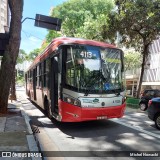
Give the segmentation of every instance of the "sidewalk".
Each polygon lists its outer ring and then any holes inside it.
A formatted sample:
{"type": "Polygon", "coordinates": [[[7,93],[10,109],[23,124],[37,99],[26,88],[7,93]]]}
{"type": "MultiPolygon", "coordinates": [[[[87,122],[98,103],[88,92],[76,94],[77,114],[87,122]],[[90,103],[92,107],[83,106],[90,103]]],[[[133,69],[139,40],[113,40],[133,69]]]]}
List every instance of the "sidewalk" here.
{"type": "Polygon", "coordinates": [[[21,159],[26,160],[30,160],[34,159],[41,160],[41,158],[36,158],[29,155],[30,151],[38,152],[38,148],[35,142],[32,131],[29,129],[25,120],[25,115],[21,109],[21,102],[19,101],[15,101],[11,102],[13,103],[9,102],[8,107],[8,114],[4,116],[5,115],[1,115],[0,118],[0,151],[4,151],[0,153],[0,160],[10,159],[17,160],[21,159]],[[23,152],[24,152],[28,155],[22,155],[22,151],[23,152]],[[7,154],[3,152],[8,152],[7,154]],[[14,152],[17,153],[17,154],[14,154],[14,152]],[[18,153],[21,153],[21,154],[18,155],[18,153]],[[8,158],[11,157],[13,158],[8,158]]]}

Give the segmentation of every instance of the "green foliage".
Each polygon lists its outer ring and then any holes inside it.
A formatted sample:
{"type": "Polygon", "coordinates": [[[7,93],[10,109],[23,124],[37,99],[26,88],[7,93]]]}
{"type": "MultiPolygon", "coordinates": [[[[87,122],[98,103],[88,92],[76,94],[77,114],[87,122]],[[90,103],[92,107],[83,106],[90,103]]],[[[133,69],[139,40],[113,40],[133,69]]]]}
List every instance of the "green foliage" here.
{"type": "Polygon", "coordinates": [[[143,52],[145,47],[143,46],[148,47],[151,42],[155,39],[156,39],[160,32],[160,23],[159,19],[160,15],[159,9],[160,11],[160,0],[153,0],[155,1],[149,0],[134,0],[136,1],[130,0],[117,0],[118,4],[118,12],[115,14],[111,16],[115,18],[112,21],[113,26],[120,32],[123,37],[123,41],[125,45],[134,47],[138,51],[143,52]]]}
{"type": "Polygon", "coordinates": [[[39,54],[41,53],[41,49],[37,48],[38,49],[35,49],[28,54],[27,57],[28,62],[29,61],[33,61],[38,55],[39,54]]]}
{"type": "Polygon", "coordinates": [[[132,51],[128,51],[130,52],[125,52],[124,56],[125,64],[125,70],[131,70],[135,69],[140,68],[142,61],[142,57],[140,53],[132,51]]]}
{"type": "MultiPolygon", "coordinates": [[[[21,64],[25,62],[27,59],[27,53],[22,49],[20,49],[19,52],[17,60],[17,64],[21,64]]],[[[16,77],[16,83],[20,85],[24,85],[25,81],[24,78],[24,71],[20,71],[18,70],[16,74],[17,74],[16,77]]]]}
{"type": "Polygon", "coordinates": [[[160,23],[159,19],[160,15],[159,9],[160,11],[160,0],[116,0],[117,8],[117,12],[113,12],[110,16],[111,23],[110,24],[110,28],[111,32],[115,31],[119,31],[122,36],[122,43],[128,47],[133,47],[139,52],[142,54],[142,59],[141,72],[138,89],[137,93],[137,97],[139,96],[141,89],[144,71],[144,66],[146,62],[146,60],[149,54],[149,46],[152,42],[154,40],[157,38],[160,32],[160,23]]]}
{"type": "Polygon", "coordinates": [[[26,59],[27,54],[26,53],[23,49],[20,49],[19,52],[17,60],[17,64],[22,64],[26,59]]]}
{"type": "Polygon", "coordinates": [[[139,99],[130,97],[128,97],[126,101],[127,104],[137,104],[138,106],[139,102],[139,99]]]}
{"type": "Polygon", "coordinates": [[[25,80],[24,75],[19,75],[19,73],[16,77],[16,84],[20,85],[24,85],[25,84],[25,80]]]}
{"type": "Polygon", "coordinates": [[[61,34],[53,30],[49,30],[47,35],[46,38],[47,43],[51,42],[53,38],[60,37],[61,35],[61,34]]]}
{"type": "MultiPolygon", "coordinates": [[[[108,26],[109,20],[108,15],[111,11],[113,9],[114,5],[112,0],[70,0],[56,7],[52,10],[52,16],[55,17],[62,19],[62,30],[61,34],[70,37],[79,37],[104,41],[108,40],[108,26]]],[[[55,31],[50,31],[47,36],[47,42],[51,41],[51,39],[57,36],[55,31]]]]}

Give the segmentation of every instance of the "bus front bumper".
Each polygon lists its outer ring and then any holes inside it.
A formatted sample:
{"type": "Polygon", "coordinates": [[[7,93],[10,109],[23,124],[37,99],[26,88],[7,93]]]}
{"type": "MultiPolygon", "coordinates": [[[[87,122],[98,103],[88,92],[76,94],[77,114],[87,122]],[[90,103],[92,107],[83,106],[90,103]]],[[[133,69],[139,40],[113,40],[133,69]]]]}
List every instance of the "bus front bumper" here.
{"type": "Polygon", "coordinates": [[[100,108],[83,108],[76,106],[70,104],[62,101],[60,102],[59,103],[59,108],[60,114],[62,118],[61,121],[66,122],[77,122],[86,121],[97,120],[106,119],[117,118],[121,118],[124,114],[125,109],[126,105],[126,103],[123,104],[119,106],[106,107],[100,108]]]}

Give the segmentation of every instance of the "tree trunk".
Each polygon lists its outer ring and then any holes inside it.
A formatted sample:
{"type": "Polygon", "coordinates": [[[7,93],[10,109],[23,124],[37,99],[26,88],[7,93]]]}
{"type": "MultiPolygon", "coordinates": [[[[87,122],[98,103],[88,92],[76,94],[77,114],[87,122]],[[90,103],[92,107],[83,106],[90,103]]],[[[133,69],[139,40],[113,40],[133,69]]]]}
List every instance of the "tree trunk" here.
{"type": "Polygon", "coordinates": [[[10,99],[13,100],[17,100],[16,94],[16,90],[15,85],[16,85],[15,80],[16,76],[15,72],[17,71],[14,70],[11,83],[11,88],[10,99]]]}
{"type": "Polygon", "coordinates": [[[10,33],[9,43],[6,48],[2,61],[0,72],[0,113],[4,113],[3,114],[7,113],[8,99],[11,82],[13,74],[15,70],[16,61],[18,56],[20,43],[21,37],[21,23],[23,7],[23,0],[8,0],[9,5],[11,13],[10,33]]]}
{"type": "Polygon", "coordinates": [[[143,79],[144,72],[144,68],[146,61],[146,59],[148,55],[148,46],[150,45],[146,45],[145,47],[144,45],[144,49],[142,54],[143,56],[141,68],[141,71],[139,83],[138,87],[137,94],[136,98],[139,98],[141,90],[142,83],[143,79]]]}

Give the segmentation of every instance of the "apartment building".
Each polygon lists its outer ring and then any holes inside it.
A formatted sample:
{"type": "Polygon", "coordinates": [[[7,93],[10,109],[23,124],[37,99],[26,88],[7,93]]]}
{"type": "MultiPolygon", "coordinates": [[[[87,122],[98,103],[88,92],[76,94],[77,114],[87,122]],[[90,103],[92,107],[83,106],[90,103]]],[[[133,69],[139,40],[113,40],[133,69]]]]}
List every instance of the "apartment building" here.
{"type": "MultiPolygon", "coordinates": [[[[150,55],[149,53],[148,59],[145,65],[143,80],[142,85],[142,90],[147,89],[160,89],[160,38],[158,39],[153,41],[153,42],[149,47],[150,55]]],[[[126,86],[127,94],[131,96],[134,96],[136,93],[137,88],[139,81],[140,73],[141,69],[133,69],[135,70],[127,71],[126,74],[126,86]]]]}
{"type": "Polygon", "coordinates": [[[150,54],[148,58],[148,61],[146,62],[144,74],[142,86],[143,88],[147,88],[160,89],[160,38],[158,39],[153,41],[153,42],[150,46],[149,51],[150,49],[150,54]]]}
{"type": "Polygon", "coordinates": [[[0,0],[0,33],[5,33],[4,26],[9,26],[9,15],[8,12],[9,14],[8,5],[8,0],[0,0]]]}

